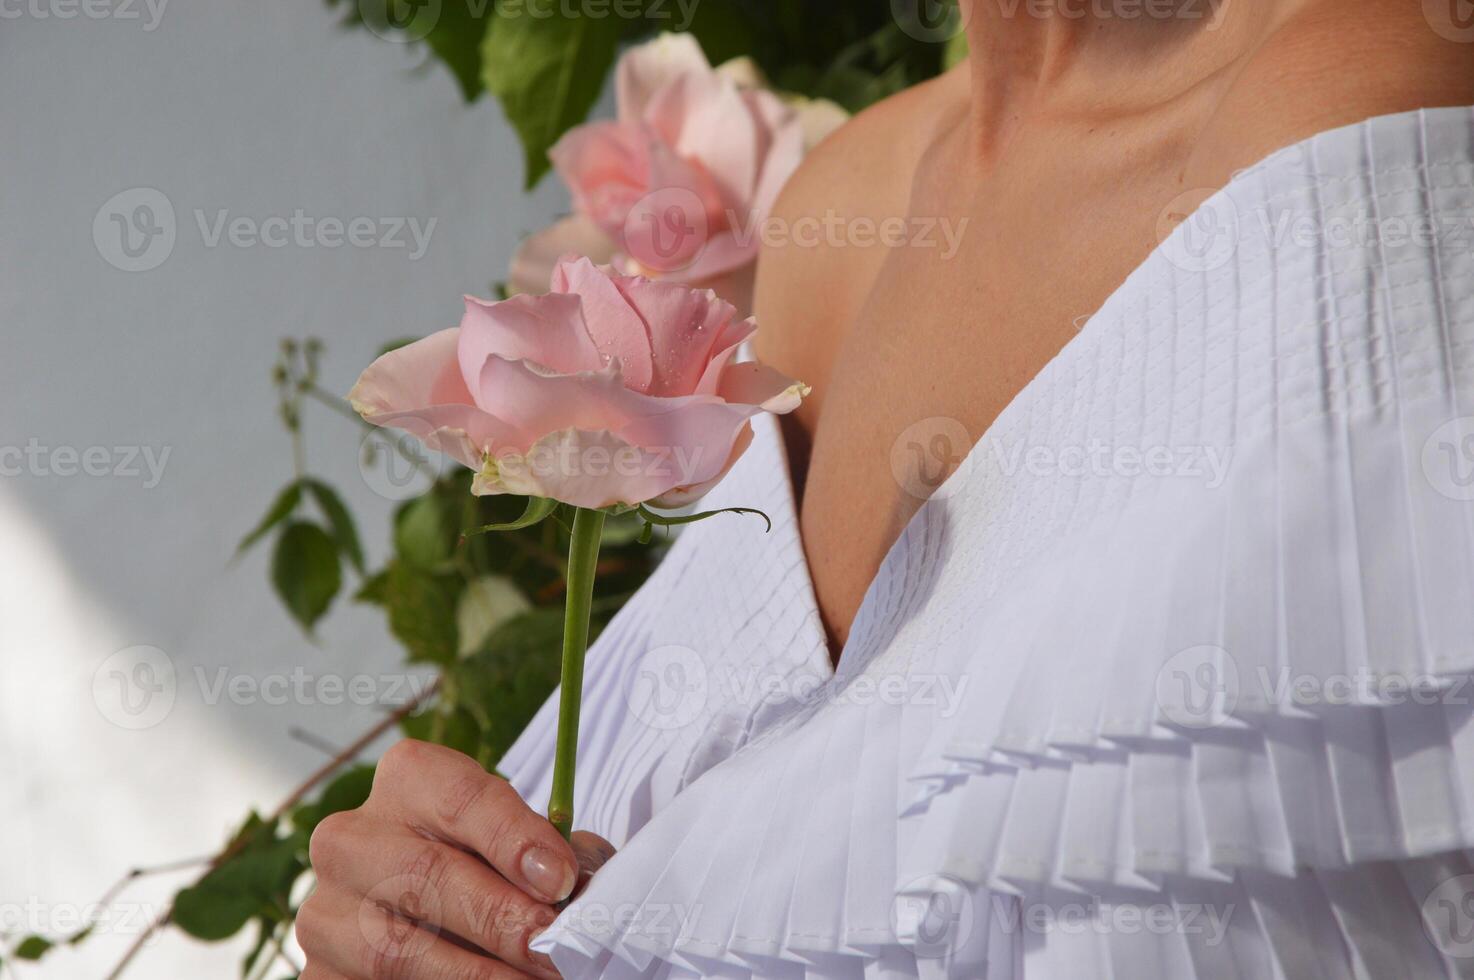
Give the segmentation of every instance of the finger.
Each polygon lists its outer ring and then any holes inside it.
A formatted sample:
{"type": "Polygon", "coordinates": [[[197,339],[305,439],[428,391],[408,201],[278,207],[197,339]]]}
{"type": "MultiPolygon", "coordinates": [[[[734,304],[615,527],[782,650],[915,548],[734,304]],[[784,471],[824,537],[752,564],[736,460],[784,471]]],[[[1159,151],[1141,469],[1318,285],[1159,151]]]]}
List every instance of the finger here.
{"type": "Polygon", "coordinates": [[[323,902],[313,917],[312,933],[304,945],[314,969],[333,971],[322,975],[327,979],[339,974],[352,980],[377,980],[391,976],[395,980],[531,980],[526,972],[456,946],[430,929],[397,915],[372,898],[355,899],[344,892],[334,891],[332,896],[314,896],[313,900],[323,902]]]}
{"type": "Polygon", "coordinates": [[[579,865],[579,873],[573,896],[581,894],[593,876],[616,852],[615,847],[599,835],[584,831],[575,831],[571,836],[571,844],[579,865]]]}
{"type": "Polygon", "coordinates": [[[446,931],[448,940],[460,939],[524,971],[544,977],[557,978],[557,973],[548,957],[528,951],[528,942],[557,918],[551,906],[537,902],[472,855],[441,842],[407,835],[347,833],[335,836],[327,847],[357,855],[355,860],[341,862],[336,884],[409,918],[446,931]]]}
{"type": "Polygon", "coordinates": [[[308,962],[304,967],[297,980],[350,980],[352,979],[332,969],[314,962],[308,962]]]}
{"type": "Polygon", "coordinates": [[[460,845],[480,855],[504,877],[539,900],[553,904],[568,897],[576,883],[578,866],[571,847],[544,817],[530,809],[506,781],[490,775],[467,756],[439,746],[408,740],[391,747],[379,764],[374,790],[378,796],[381,783],[390,788],[382,796],[397,808],[404,821],[421,833],[460,845]]]}

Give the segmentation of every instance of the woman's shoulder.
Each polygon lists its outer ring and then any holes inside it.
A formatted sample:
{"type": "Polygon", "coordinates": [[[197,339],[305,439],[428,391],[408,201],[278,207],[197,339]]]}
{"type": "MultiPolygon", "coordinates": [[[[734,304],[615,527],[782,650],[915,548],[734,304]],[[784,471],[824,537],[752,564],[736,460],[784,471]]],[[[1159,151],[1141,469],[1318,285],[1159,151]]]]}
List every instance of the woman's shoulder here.
{"type": "Polygon", "coordinates": [[[795,372],[813,385],[823,380],[844,329],[867,294],[885,250],[861,245],[875,236],[855,233],[906,213],[916,167],[950,113],[966,100],[966,80],[955,71],[891,96],[862,111],[813,149],[786,185],[767,221],[758,266],[755,307],[762,328],[757,348],[765,361],[795,372]]]}

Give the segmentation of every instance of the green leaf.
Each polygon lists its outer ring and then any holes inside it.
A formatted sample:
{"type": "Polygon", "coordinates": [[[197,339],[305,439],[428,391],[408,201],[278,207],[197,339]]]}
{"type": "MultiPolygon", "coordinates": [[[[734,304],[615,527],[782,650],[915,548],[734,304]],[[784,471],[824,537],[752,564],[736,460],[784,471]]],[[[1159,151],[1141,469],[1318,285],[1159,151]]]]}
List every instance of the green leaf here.
{"type": "Polygon", "coordinates": [[[378,356],[382,356],[409,345],[423,338],[415,337],[403,337],[391,341],[383,345],[378,352],[378,356]]]}
{"type": "Polygon", "coordinates": [[[459,637],[459,653],[465,655],[477,650],[493,631],[510,619],[531,609],[531,602],[509,577],[498,575],[486,575],[469,582],[460,597],[456,612],[459,637]]]}
{"type": "Polygon", "coordinates": [[[405,645],[411,661],[449,664],[456,659],[459,651],[455,596],[457,580],[453,575],[438,575],[401,561],[390,566],[385,584],[385,600],[391,633],[405,645]]]}
{"type": "Polygon", "coordinates": [[[432,570],[443,566],[451,558],[453,542],[437,494],[432,490],[405,505],[397,515],[395,529],[395,547],[401,559],[420,568],[432,570]]]}
{"type": "Polygon", "coordinates": [[[603,529],[601,544],[601,548],[612,548],[630,544],[639,540],[647,524],[639,518],[637,513],[633,510],[620,514],[613,515],[608,517],[603,529]]]}
{"type": "MultiPolygon", "coordinates": [[[[425,38],[430,48],[451,71],[460,87],[465,102],[473,102],[483,91],[481,56],[482,41],[491,20],[491,0],[443,0],[437,20],[425,38]]],[[[424,8],[434,11],[435,4],[423,4],[424,8]]]]}
{"type": "Polygon", "coordinates": [[[237,548],[236,555],[246,551],[272,529],[290,517],[300,503],[302,493],[301,482],[295,481],[280,491],[265,515],[255,528],[242,539],[237,548]]]}
{"type": "Polygon", "coordinates": [[[297,521],[288,524],[278,540],[272,562],[272,581],[279,596],[292,614],[309,633],[328,608],[342,586],[341,571],[337,549],[332,538],[319,526],[305,522],[297,521]]]}
{"type": "Polygon", "coordinates": [[[360,574],[364,574],[365,564],[361,543],[352,517],[337,493],[328,485],[316,479],[308,478],[301,483],[314,499],[326,518],[332,538],[339,549],[360,574]]]}
{"type": "Polygon", "coordinates": [[[257,920],[257,937],[251,949],[243,960],[241,971],[241,977],[251,977],[254,969],[261,956],[265,951],[275,929],[275,925],[270,919],[260,916],[257,920]]]}
{"type": "Polygon", "coordinates": [[[539,608],[509,620],[490,634],[479,650],[454,666],[448,688],[456,693],[458,706],[470,712],[481,729],[482,746],[477,758],[486,766],[493,766],[513,743],[559,683],[563,611],[559,608],[539,608]]]}
{"type": "Polygon", "coordinates": [[[943,66],[944,70],[954,67],[967,59],[969,52],[969,46],[966,32],[959,30],[955,35],[949,38],[945,46],[943,57],[943,66]]]}
{"type": "Polygon", "coordinates": [[[16,959],[24,961],[35,961],[39,960],[54,947],[54,943],[50,940],[38,935],[31,935],[22,940],[20,944],[16,947],[13,954],[16,959]]]}
{"type": "Polygon", "coordinates": [[[526,507],[522,516],[512,522],[490,524],[465,531],[462,537],[492,532],[515,531],[537,525],[555,512],[559,506],[559,502],[550,498],[528,497],[526,507]]]}
{"type": "Polygon", "coordinates": [[[369,796],[375,772],[375,765],[356,765],[346,770],[331,781],[323,790],[317,801],[301,804],[292,811],[292,828],[308,838],[322,820],[333,813],[356,809],[364,804],[369,796]]]}
{"type": "Polygon", "coordinates": [[[750,508],[732,507],[686,515],[675,516],[658,514],[641,505],[638,509],[639,515],[652,525],[663,526],[676,526],[694,523],[723,514],[753,514],[763,518],[767,526],[766,531],[771,531],[772,526],[771,519],[761,510],[750,508]]]}
{"type": "Polygon", "coordinates": [[[526,159],[526,188],[530,190],[549,169],[548,151],[567,130],[583,121],[599,96],[615,56],[622,25],[618,16],[585,16],[557,0],[497,0],[497,16],[484,38],[481,54],[485,87],[499,99],[507,118],[521,137],[526,159]]]}
{"type": "Polygon", "coordinates": [[[277,921],[283,917],[293,882],[306,868],[302,859],[306,838],[299,833],[278,837],[276,824],[264,822],[253,814],[236,838],[246,840],[236,853],[194,885],[179,892],[174,899],[171,921],[190,935],[206,941],[219,941],[233,936],[255,917],[264,917],[277,921]]]}
{"type": "Polygon", "coordinates": [[[383,606],[386,601],[385,594],[387,579],[387,572],[381,571],[366,578],[354,597],[354,601],[369,604],[383,606]]]}
{"type": "Polygon", "coordinates": [[[481,92],[479,50],[481,38],[490,19],[490,0],[444,0],[440,3],[421,0],[326,0],[330,7],[342,5],[348,8],[343,21],[344,26],[369,26],[377,35],[405,41],[423,40],[453,74],[466,101],[473,101],[481,92]]]}
{"type": "Polygon", "coordinates": [[[483,739],[482,730],[476,718],[463,707],[452,707],[426,715],[429,725],[424,734],[425,739],[475,758],[480,756],[483,739]]]}
{"type": "Polygon", "coordinates": [[[718,65],[740,56],[753,54],[758,45],[754,29],[755,21],[735,3],[699,3],[692,5],[689,32],[697,38],[711,64],[718,65]]]}

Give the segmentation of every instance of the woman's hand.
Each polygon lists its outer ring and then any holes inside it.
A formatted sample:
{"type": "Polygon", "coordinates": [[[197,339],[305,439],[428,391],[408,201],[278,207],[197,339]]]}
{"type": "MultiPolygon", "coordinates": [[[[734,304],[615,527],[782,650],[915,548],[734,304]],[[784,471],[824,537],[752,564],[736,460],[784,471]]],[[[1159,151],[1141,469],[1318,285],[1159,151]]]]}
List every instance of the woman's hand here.
{"type": "Polygon", "coordinates": [[[594,834],[575,833],[571,848],[545,818],[531,810],[507,782],[483,771],[473,760],[446,747],[406,740],[392,747],[380,761],[370,797],[361,809],[330,815],[314,832],[309,850],[319,885],[298,913],[297,938],[309,958],[301,980],[510,980],[527,977],[558,978],[550,959],[528,950],[528,942],[556,918],[555,904],[565,899],[614,852],[612,846],[594,834]]]}

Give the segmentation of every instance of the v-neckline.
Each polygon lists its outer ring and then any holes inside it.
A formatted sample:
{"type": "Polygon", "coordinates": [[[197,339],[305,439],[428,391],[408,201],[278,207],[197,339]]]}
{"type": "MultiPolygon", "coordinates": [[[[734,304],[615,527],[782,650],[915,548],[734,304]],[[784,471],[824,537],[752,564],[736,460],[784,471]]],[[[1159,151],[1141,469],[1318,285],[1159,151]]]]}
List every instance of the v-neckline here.
{"type": "MultiPolygon", "coordinates": [[[[986,442],[1042,378],[1058,370],[1073,357],[1106,309],[1116,306],[1150,268],[1163,260],[1167,248],[1185,247],[1181,239],[1190,234],[1195,219],[1210,208],[1219,207],[1225,196],[1281,157],[1303,150],[1313,142],[1334,134],[1353,134],[1373,119],[1418,115],[1428,110],[1417,109],[1383,115],[1318,132],[1266,154],[1256,162],[1234,173],[1223,186],[1207,197],[1133,267],[1073,336],[1018,389],[965,453],[957,466],[903,524],[895,540],[890,543],[866,588],[850,622],[845,641],[837,652],[830,644],[803,535],[801,506],[796,492],[786,436],[778,418],[768,418],[774,432],[784,476],[785,501],[793,522],[795,544],[806,587],[806,597],[831,680],[838,680],[858,669],[853,651],[862,641],[875,605],[877,588],[897,559],[901,548],[935,509],[955,497],[965,488],[954,485],[968,478],[986,442]]],[[[1240,249],[1235,248],[1228,261],[1238,261],[1240,249]]]]}

